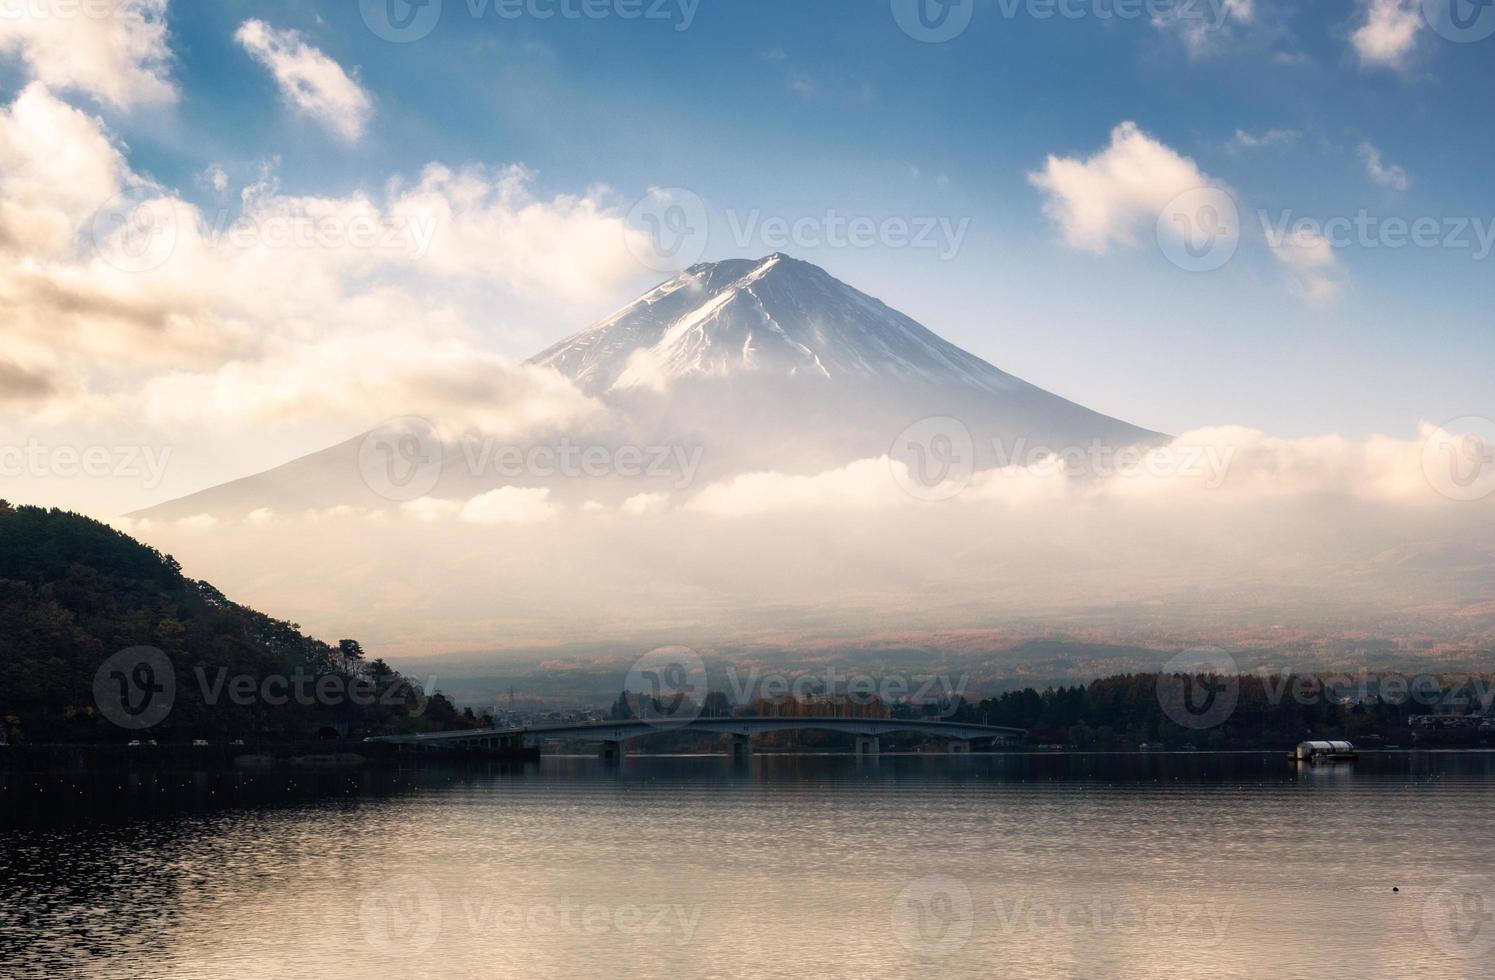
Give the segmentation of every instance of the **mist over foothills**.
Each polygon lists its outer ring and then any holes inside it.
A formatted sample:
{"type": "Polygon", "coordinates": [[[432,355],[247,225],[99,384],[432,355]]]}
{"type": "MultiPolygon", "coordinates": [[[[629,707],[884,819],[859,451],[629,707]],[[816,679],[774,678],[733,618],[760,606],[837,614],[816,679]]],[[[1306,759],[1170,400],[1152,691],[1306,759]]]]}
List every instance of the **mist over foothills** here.
{"type": "Polygon", "coordinates": [[[995,368],[815,266],[781,255],[695,266],[519,368],[528,393],[544,388],[547,405],[587,406],[552,414],[491,399],[484,411],[525,424],[483,425],[483,419],[404,417],[276,468],[115,519],[117,525],[186,563],[206,578],[327,635],[356,635],[387,656],[429,657],[468,677],[489,661],[586,682],[566,650],[635,657],[642,647],[680,643],[757,663],[875,662],[892,669],[927,662],[981,672],[983,684],[1070,680],[1157,667],[1180,648],[1204,645],[1239,653],[1245,666],[1392,668],[1414,663],[1456,666],[1489,651],[1495,631],[1495,506],[1464,434],[1429,425],[1405,437],[1279,439],[1246,427],[1222,426],[1170,436],[1141,429],[1053,395],[995,368]]]}

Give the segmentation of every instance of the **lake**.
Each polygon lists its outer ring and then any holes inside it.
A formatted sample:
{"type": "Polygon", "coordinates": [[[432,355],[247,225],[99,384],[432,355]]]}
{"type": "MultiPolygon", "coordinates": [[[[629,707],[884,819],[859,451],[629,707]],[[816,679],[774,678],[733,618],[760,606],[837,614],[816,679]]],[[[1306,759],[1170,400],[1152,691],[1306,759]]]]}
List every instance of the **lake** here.
{"type": "Polygon", "coordinates": [[[1488,865],[1495,848],[1495,753],[1372,753],[1351,766],[1294,767],[1279,754],[1034,754],[854,757],[758,755],[744,766],[719,757],[629,757],[613,767],[594,759],[553,757],[528,767],[329,772],[0,773],[0,976],[7,978],[310,978],[843,977],[1462,977],[1495,974],[1495,900],[1488,865]]]}

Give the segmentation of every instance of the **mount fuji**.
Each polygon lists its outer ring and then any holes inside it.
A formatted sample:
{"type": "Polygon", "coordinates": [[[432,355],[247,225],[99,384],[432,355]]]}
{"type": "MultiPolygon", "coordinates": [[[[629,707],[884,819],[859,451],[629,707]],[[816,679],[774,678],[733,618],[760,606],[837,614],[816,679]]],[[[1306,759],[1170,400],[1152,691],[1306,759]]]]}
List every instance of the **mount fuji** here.
{"type": "MultiPolygon", "coordinates": [[[[1085,408],[1019,379],[946,341],[919,323],[808,263],[777,253],[758,260],[728,260],[692,266],[606,318],[531,358],[529,365],[557,372],[606,407],[606,423],[562,435],[576,445],[700,447],[699,482],[763,470],[810,473],[888,454],[896,436],[922,419],[955,418],[971,433],[978,469],[998,464],[1002,446],[1124,446],[1159,443],[1166,437],[1085,408]]],[[[234,519],[262,507],[284,512],[338,506],[387,506],[359,474],[361,436],[273,469],[171,501],[131,516],[171,519],[202,514],[234,519]]],[[[434,497],[460,500],[503,486],[546,486],[556,500],[617,499],[666,487],[648,476],[577,480],[552,476],[504,478],[473,471],[459,451],[446,451],[434,497]]],[[[551,433],[522,443],[553,445],[559,434],[551,433]]]]}
{"type": "Polygon", "coordinates": [[[985,362],[947,342],[901,313],[831,277],[822,269],[777,253],[759,261],[733,260],[697,265],[654,289],[610,317],[540,354],[531,362],[556,369],[593,394],[668,387],[685,380],[742,376],[804,378],[812,384],[870,383],[958,385],[1000,394],[1022,384],[985,362]]]}

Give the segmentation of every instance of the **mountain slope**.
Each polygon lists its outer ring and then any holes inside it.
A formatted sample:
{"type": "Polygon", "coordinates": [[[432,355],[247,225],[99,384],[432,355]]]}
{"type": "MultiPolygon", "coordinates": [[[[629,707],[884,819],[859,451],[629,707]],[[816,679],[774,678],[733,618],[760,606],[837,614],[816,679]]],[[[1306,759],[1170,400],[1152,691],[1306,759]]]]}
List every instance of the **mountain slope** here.
{"type": "MultiPolygon", "coordinates": [[[[555,370],[609,408],[608,420],[587,430],[536,435],[518,448],[566,441],[587,447],[673,447],[701,455],[695,485],[760,470],[808,474],[888,454],[898,434],[929,417],[953,417],[970,432],[978,469],[995,465],[1026,447],[1119,446],[1158,442],[1165,437],[1098,413],[1036,387],[951,344],[905,315],[804,262],[776,253],[759,260],[733,260],[696,265],[603,320],[537,355],[530,363],[555,370]]],[[[290,513],[342,505],[383,507],[390,504],[367,487],[359,468],[361,437],[261,473],[155,507],[136,515],[172,519],[205,513],[233,519],[260,508],[290,513]]],[[[460,501],[503,486],[547,487],[556,501],[616,501],[641,493],[680,489],[675,470],[663,480],[612,475],[594,480],[472,471],[472,454],[450,445],[442,447],[441,474],[431,496],[460,501]]]]}

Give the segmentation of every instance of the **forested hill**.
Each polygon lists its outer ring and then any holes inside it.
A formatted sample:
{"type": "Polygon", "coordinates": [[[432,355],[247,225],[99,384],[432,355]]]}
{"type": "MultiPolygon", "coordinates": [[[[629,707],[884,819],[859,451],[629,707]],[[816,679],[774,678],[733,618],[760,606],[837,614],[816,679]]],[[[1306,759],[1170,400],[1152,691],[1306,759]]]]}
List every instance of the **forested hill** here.
{"type": "Polygon", "coordinates": [[[11,741],[77,741],[129,738],[301,738],[326,720],[346,734],[461,725],[444,697],[426,698],[420,688],[378,660],[367,663],[358,642],[345,639],[334,645],[304,635],[297,626],[235,603],[207,583],[187,578],[176,560],[98,521],[66,511],[0,503],[0,721],[11,741]],[[109,720],[95,691],[106,659],[135,646],[160,649],[176,679],[170,713],[147,731],[130,732],[109,720]],[[296,697],[294,691],[313,692],[312,678],[328,678],[322,690],[346,693],[296,697]],[[234,698],[220,681],[240,678],[240,696],[234,698]]]}

